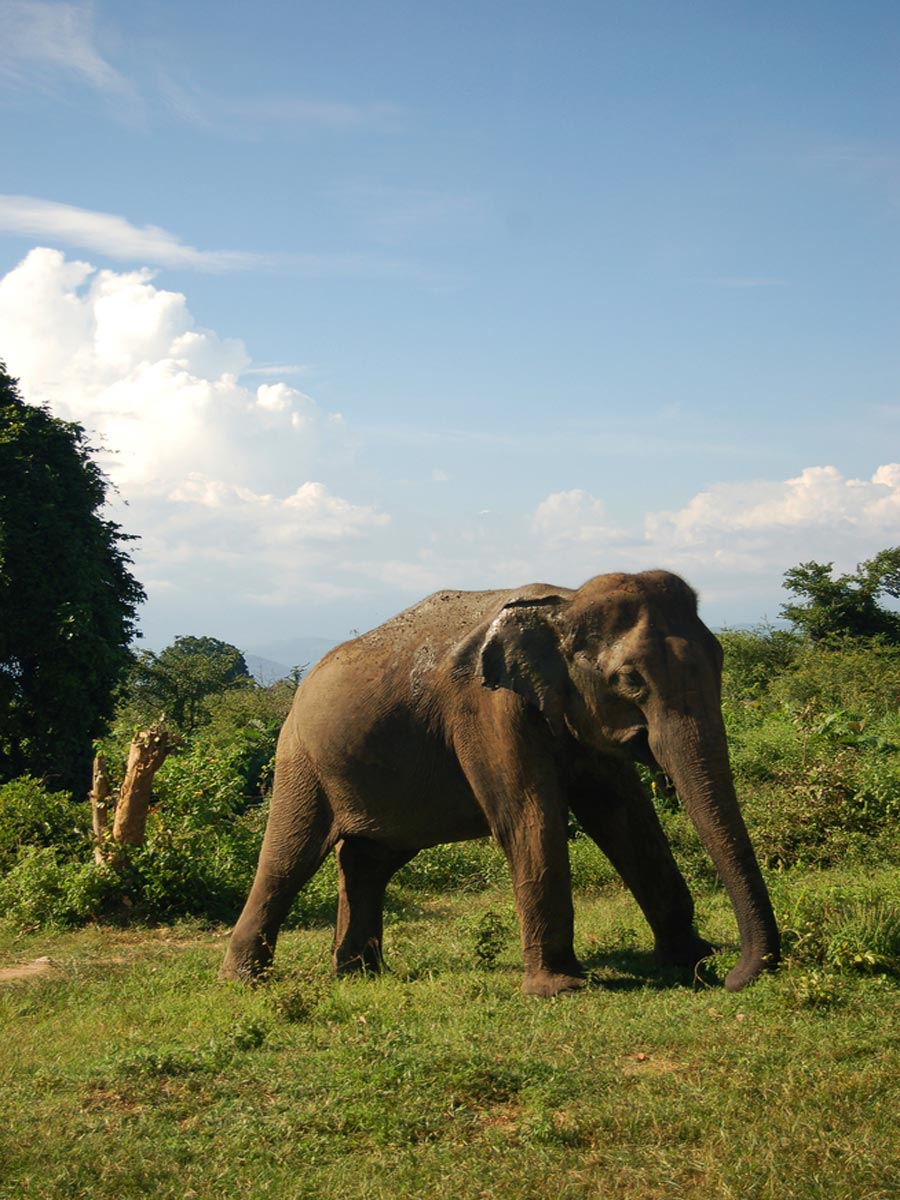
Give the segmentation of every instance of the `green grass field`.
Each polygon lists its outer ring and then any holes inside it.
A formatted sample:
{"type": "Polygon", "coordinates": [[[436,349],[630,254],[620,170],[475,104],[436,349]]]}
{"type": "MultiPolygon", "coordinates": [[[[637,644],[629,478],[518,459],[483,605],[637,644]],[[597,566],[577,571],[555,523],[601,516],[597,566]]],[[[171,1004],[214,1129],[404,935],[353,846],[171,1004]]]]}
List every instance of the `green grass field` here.
{"type": "Polygon", "coordinates": [[[870,873],[797,870],[769,879],[790,952],[784,968],[742,993],[728,996],[716,983],[735,953],[733,920],[725,897],[711,891],[698,901],[700,928],[724,945],[705,982],[680,978],[654,968],[646,929],[632,900],[615,885],[577,899],[577,948],[594,973],[594,987],[547,1002],[521,996],[518,949],[507,887],[472,893],[397,890],[385,939],[391,972],[377,979],[334,979],[329,971],[330,930],[325,926],[284,933],[270,982],[253,990],[216,981],[226,931],[185,923],[153,929],[90,926],[80,931],[1,935],[0,969],[48,957],[35,974],[0,981],[0,1197],[7,1198],[258,1198],[549,1197],[894,1199],[900,1178],[900,991],[895,962],[899,870],[870,873]]]}

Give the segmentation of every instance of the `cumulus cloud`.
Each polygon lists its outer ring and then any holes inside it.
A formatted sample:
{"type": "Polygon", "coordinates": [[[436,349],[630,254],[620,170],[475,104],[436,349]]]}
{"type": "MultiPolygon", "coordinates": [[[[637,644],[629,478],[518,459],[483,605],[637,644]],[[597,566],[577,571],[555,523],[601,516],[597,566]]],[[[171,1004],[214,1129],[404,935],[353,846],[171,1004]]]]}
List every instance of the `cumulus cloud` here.
{"type": "Polygon", "coordinates": [[[7,367],[31,402],[48,402],[56,414],[84,425],[100,448],[99,460],[130,507],[115,514],[129,531],[141,535],[137,565],[153,596],[198,591],[213,605],[215,597],[286,597],[323,588],[338,547],[381,530],[390,520],[383,512],[340,496],[319,480],[330,459],[346,451],[346,431],[339,414],[323,412],[312,397],[279,380],[248,387],[240,379],[251,363],[243,343],[197,325],[182,294],[157,287],[148,269],[120,273],[65,259],[60,251],[38,248],[0,281],[0,317],[7,367]]]}
{"type": "Polygon", "coordinates": [[[552,494],[539,504],[530,525],[538,541],[533,552],[543,575],[572,581],[598,570],[665,567],[685,574],[711,601],[729,605],[731,612],[760,616],[778,593],[776,583],[788,567],[807,560],[830,561],[843,571],[898,540],[900,525],[900,464],[880,465],[868,479],[847,478],[835,466],[811,466],[788,480],[717,483],[692,497],[682,508],[648,513],[629,531],[608,524],[604,502],[582,489],[552,494]],[[740,606],[756,606],[745,613],[740,606]]]}
{"type": "Polygon", "coordinates": [[[0,198],[0,230],[58,241],[102,254],[115,260],[148,263],[163,266],[216,272],[243,269],[265,265],[270,261],[263,256],[240,251],[218,250],[200,250],[181,241],[176,235],[156,226],[135,226],[122,216],[90,210],[31,196],[2,194],[0,198]]]}
{"type": "Polygon", "coordinates": [[[307,481],[289,495],[281,497],[193,474],[169,493],[171,501],[201,506],[229,524],[232,529],[242,528],[253,535],[261,545],[269,547],[294,546],[307,542],[332,541],[360,537],[369,529],[382,527],[389,523],[389,517],[369,506],[357,505],[331,493],[321,482],[307,481]]]}
{"type": "Polygon", "coordinates": [[[579,544],[616,542],[625,536],[608,523],[605,503],[581,488],[553,493],[538,505],[532,520],[532,530],[549,543],[572,543],[579,544]]]}
{"type": "Polygon", "coordinates": [[[799,537],[807,547],[827,542],[843,549],[846,543],[868,543],[882,539],[895,540],[900,524],[900,465],[888,464],[879,467],[869,480],[845,478],[835,466],[806,467],[798,476],[779,482],[720,483],[697,495],[680,510],[647,515],[646,536],[651,543],[670,546],[677,550],[712,550],[725,554],[769,547],[793,546],[799,537]]]}

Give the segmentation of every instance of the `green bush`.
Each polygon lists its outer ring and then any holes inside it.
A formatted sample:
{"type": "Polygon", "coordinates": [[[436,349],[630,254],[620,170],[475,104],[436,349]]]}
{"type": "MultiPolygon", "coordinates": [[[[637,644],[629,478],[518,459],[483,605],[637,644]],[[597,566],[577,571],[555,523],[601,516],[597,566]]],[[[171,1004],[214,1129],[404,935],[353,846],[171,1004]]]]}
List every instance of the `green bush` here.
{"type": "Polygon", "coordinates": [[[489,838],[439,845],[422,851],[396,875],[396,882],[401,886],[416,889],[439,891],[444,890],[480,891],[488,887],[509,882],[509,873],[504,856],[498,845],[489,838]]]}
{"type": "Polygon", "coordinates": [[[787,890],[788,902],[780,905],[776,894],[776,906],[783,929],[784,952],[789,965],[822,968],[833,972],[900,975],[900,904],[887,900],[863,878],[820,891],[816,886],[787,890]]]}
{"type": "Polygon", "coordinates": [[[568,845],[572,886],[574,891],[589,894],[599,891],[619,878],[612,865],[594,841],[583,833],[571,839],[568,845]]]}
{"type": "Polygon", "coordinates": [[[149,818],[144,844],[130,853],[130,894],[143,915],[167,918],[174,914],[200,915],[222,920],[234,920],[252,884],[265,822],[265,808],[258,804],[248,808],[240,768],[240,752],[233,747],[219,754],[199,745],[184,754],[168,758],[155,780],[155,802],[149,818]]]}
{"type": "Polygon", "coordinates": [[[54,847],[26,847],[20,853],[14,866],[0,881],[0,903],[6,923],[21,931],[30,931],[45,927],[67,927],[80,925],[96,917],[121,900],[121,882],[117,873],[105,865],[97,865],[93,862],[59,861],[54,847]]]}
{"type": "Polygon", "coordinates": [[[772,679],[790,666],[802,648],[802,640],[793,632],[764,625],[751,630],[722,630],[718,636],[725,655],[723,674],[723,700],[725,704],[751,700],[766,692],[772,679]]]}
{"type": "Polygon", "coordinates": [[[80,850],[86,846],[91,827],[91,815],[87,805],[76,805],[66,792],[50,792],[37,780],[28,775],[0,785],[0,873],[10,870],[14,865],[20,852],[27,847],[54,847],[64,852],[80,850]]]}
{"type": "Polygon", "coordinates": [[[723,636],[725,655],[723,707],[736,786],[759,858],[768,866],[838,865],[848,857],[859,859],[869,855],[874,841],[881,861],[900,861],[900,657],[898,648],[853,640],[827,645],[805,642],[777,631],[763,630],[723,636]]]}

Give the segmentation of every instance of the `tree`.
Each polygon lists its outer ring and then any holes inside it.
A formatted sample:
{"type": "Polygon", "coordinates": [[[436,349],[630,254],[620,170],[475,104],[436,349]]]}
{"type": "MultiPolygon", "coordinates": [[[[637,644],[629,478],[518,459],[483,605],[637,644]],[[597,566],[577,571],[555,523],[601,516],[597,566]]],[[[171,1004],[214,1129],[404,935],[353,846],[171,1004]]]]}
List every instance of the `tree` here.
{"type": "Polygon", "coordinates": [[[878,602],[880,597],[900,598],[900,546],[882,550],[875,557],[860,564],[855,572],[832,578],[833,563],[805,562],[785,572],[784,587],[796,596],[805,598],[803,603],[786,604],[782,608],[782,615],[813,639],[819,641],[840,636],[865,637],[879,637],[891,642],[900,642],[900,614],[885,608],[878,602]]]}
{"type": "Polygon", "coordinates": [[[126,701],[119,716],[142,722],[164,714],[173,728],[183,734],[190,734],[207,716],[206,700],[210,697],[230,689],[247,686],[250,682],[250,674],[242,652],[233,645],[211,637],[178,636],[173,643],[158,654],[143,650],[136,657],[126,692],[126,701]]]}
{"type": "Polygon", "coordinates": [[[15,381],[0,362],[0,781],[29,773],[83,794],[90,784],[91,741],[101,734],[112,709],[114,689],[132,660],[128,645],[136,634],[136,612],[146,593],[130,572],[129,536],[101,514],[110,484],[92,458],[92,449],[82,426],[54,418],[46,408],[24,403],[15,381]]]}

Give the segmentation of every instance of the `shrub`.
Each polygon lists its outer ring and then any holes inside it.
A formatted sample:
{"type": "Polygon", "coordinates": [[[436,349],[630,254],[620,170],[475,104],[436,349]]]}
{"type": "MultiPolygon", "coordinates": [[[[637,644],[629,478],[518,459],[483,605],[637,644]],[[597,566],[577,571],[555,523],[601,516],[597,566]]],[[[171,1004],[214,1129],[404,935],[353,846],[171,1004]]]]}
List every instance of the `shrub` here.
{"type": "Polygon", "coordinates": [[[485,839],[439,845],[422,851],[396,875],[396,881],[400,886],[430,890],[445,890],[480,891],[487,887],[508,882],[509,874],[505,859],[498,845],[490,839],[485,839]]]}
{"type": "Polygon", "coordinates": [[[509,942],[515,930],[515,920],[511,912],[501,912],[489,908],[467,924],[466,932],[475,965],[482,969],[490,969],[495,966],[499,957],[509,942]]]}
{"type": "Polygon", "coordinates": [[[735,781],[757,852],[766,865],[790,866],[798,864],[836,865],[849,856],[867,855],[873,838],[877,840],[880,858],[900,862],[900,751],[900,654],[896,648],[849,639],[834,645],[811,644],[769,629],[723,637],[726,655],[723,705],[735,781]]]}
{"type": "Polygon", "coordinates": [[[571,839],[568,844],[572,885],[574,892],[593,893],[617,881],[619,877],[609,861],[594,841],[583,833],[571,839]]]}
{"type": "Polygon", "coordinates": [[[87,805],[75,805],[67,792],[50,792],[38,781],[28,775],[0,785],[0,873],[7,871],[15,864],[18,854],[26,847],[56,847],[65,853],[85,848],[91,827],[91,816],[87,805]]]}
{"type": "Polygon", "coordinates": [[[723,670],[723,698],[725,703],[752,700],[765,692],[773,678],[790,666],[802,648],[802,639],[791,631],[762,625],[750,630],[722,630],[718,636],[725,655],[723,670]]]}
{"type": "Polygon", "coordinates": [[[117,873],[107,865],[98,865],[93,862],[59,861],[54,847],[26,847],[20,854],[14,866],[0,882],[0,906],[3,910],[5,922],[21,931],[30,931],[45,927],[67,927],[79,925],[96,917],[121,899],[121,882],[117,873]]]}
{"type": "Polygon", "coordinates": [[[789,965],[822,968],[836,973],[900,974],[900,904],[886,900],[863,881],[831,888],[826,892],[810,889],[794,890],[779,915],[782,922],[785,957],[789,965]]]}
{"type": "Polygon", "coordinates": [[[157,801],[150,815],[144,844],[130,853],[130,894],[144,916],[168,916],[177,913],[207,916],[214,919],[231,920],[237,915],[253,881],[265,820],[265,809],[259,804],[248,808],[243,788],[244,780],[235,766],[236,752],[212,753],[205,747],[195,747],[186,754],[168,759],[157,775],[157,801]]]}

